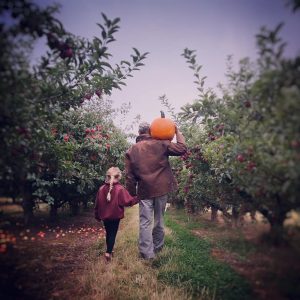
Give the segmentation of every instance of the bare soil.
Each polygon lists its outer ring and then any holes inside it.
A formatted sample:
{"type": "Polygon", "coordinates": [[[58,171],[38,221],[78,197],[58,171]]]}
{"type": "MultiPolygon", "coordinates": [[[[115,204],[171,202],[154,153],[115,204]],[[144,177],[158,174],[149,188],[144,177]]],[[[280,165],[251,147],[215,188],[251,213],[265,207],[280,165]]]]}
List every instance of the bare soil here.
{"type": "Polygon", "coordinates": [[[26,227],[17,219],[10,221],[9,227],[1,229],[2,245],[4,240],[7,247],[5,252],[0,253],[0,263],[1,267],[0,278],[0,299],[68,299],[73,298],[80,286],[78,278],[84,272],[85,262],[91,247],[95,246],[97,239],[104,239],[104,231],[100,225],[94,219],[91,210],[74,217],[67,216],[54,224],[47,222],[42,217],[36,220],[34,227],[26,227]]]}

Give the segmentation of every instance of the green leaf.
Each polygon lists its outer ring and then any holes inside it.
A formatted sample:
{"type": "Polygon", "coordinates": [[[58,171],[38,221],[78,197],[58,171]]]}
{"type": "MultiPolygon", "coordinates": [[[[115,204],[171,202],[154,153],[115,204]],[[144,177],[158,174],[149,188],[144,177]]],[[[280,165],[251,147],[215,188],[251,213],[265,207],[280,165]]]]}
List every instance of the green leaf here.
{"type": "Polygon", "coordinates": [[[120,18],[116,18],[112,21],[112,25],[115,25],[121,21],[121,19],[120,18]]]}
{"type": "Polygon", "coordinates": [[[140,52],[135,48],[133,47],[134,52],[135,52],[138,57],[140,56],[140,52]]]}

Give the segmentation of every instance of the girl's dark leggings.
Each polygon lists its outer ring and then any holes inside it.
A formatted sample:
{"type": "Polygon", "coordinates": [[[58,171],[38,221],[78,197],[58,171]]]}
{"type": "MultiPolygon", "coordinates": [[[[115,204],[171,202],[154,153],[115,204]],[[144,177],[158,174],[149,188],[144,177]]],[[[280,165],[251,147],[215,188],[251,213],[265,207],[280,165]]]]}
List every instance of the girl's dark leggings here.
{"type": "Polygon", "coordinates": [[[115,219],[117,220],[107,220],[103,221],[106,232],[106,240],[107,250],[106,252],[111,254],[113,250],[117,233],[120,221],[120,219],[115,219]]]}

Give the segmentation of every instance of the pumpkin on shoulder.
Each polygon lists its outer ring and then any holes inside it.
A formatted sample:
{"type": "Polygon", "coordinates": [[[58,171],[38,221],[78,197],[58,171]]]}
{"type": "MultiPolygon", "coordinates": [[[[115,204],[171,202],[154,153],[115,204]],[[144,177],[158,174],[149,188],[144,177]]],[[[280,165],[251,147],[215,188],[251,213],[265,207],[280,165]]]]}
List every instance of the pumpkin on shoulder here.
{"type": "Polygon", "coordinates": [[[161,140],[172,140],[175,134],[175,130],[176,128],[175,124],[171,119],[165,118],[165,115],[163,111],[161,111],[161,117],[159,118],[154,119],[150,126],[150,133],[153,138],[161,140]]]}

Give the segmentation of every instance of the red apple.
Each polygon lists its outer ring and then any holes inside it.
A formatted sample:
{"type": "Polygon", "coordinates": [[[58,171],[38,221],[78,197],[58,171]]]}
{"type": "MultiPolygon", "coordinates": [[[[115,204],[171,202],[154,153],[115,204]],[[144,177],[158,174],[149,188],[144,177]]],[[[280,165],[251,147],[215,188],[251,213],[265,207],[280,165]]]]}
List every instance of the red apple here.
{"type": "Polygon", "coordinates": [[[250,161],[250,163],[249,161],[246,167],[246,168],[248,171],[252,171],[256,166],[256,164],[254,162],[250,161]]]}
{"type": "Polygon", "coordinates": [[[67,134],[65,134],[63,138],[65,142],[68,142],[69,140],[69,135],[67,134]]]}
{"type": "Polygon", "coordinates": [[[244,156],[242,154],[238,154],[240,155],[237,155],[236,159],[240,162],[244,162],[245,160],[244,156]]]}
{"type": "Polygon", "coordinates": [[[73,56],[73,50],[71,48],[67,48],[65,51],[65,57],[70,58],[73,56]]]}
{"type": "Polygon", "coordinates": [[[90,100],[92,96],[93,95],[89,93],[87,94],[86,94],[84,98],[88,100],[90,100]]]}
{"type": "Polygon", "coordinates": [[[97,159],[97,155],[96,154],[92,154],[90,157],[91,160],[94,161],[97,159]]]}
{"type": "Polygon", "coordinates": [[[71,58],[73,55],[73,50],[71,48],[64,45],[61,47],[63,48],[60,53],[60,56],[62,59],[67,58],[71,58]]]}
{"type": "Polygon", "coordinates": [[[244,105],[245,107],[250,108],[251,106],[251,102],[249,100],[245,100],[247,101],[244,101],[244,105]]]}
{"type": "Polygon", "coordinates": [[[299,148],[300,146],[300,141],[298,140],[295,140],[291,141],[291,144],[292,148],[299,148]]]}
{"type": "Polygon", "coordinates": [[[102,94],[102,90],[96,90],[95,94],[100,98],[102,94]]]}

